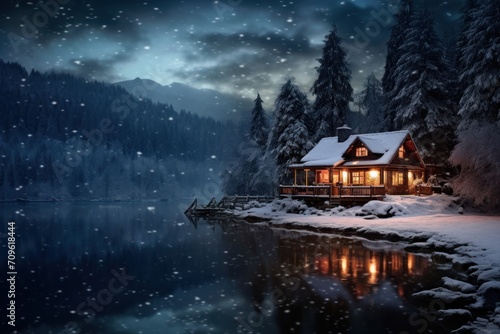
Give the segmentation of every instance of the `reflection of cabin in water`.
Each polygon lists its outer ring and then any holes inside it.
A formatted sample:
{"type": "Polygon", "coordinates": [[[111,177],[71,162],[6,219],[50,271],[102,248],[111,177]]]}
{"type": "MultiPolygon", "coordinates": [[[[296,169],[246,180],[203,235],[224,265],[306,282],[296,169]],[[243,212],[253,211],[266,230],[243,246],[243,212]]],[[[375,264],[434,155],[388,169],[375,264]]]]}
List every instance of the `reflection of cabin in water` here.
{"type": "Polygon", "coordinates": [[[336,278],[342,281],[344,286],[349,290],[353,297],[357,298],[365,296],[373,292],[374,288],[383,282],[390,281],[394,287],[397,287],[397,294],[402,298],[407,298],[414,292],[415,286],[418,282],[420,277],[427,275],[430,268],[428,260],[424,257],[402,251],[398,249],[370,249],[369,246],[378,246],[377,242],[343,239],[339,240],[315,237],[309,237],[301,239],[289,239],[283,238],[280,242],[280,263],[289,263],[292,267],[301,269],[306,276],[311,275],[336,278]]]}
{"type": "Polygon", "coordinates": [[[304,199],[329,199],[334,201],[339,198],[361,202],[373,199],[380,199],[386,194],[410,194],[415,192],[414,180],[423,178],[425,167],[424,163],[408,130],[381,133],[363,134],[351,134],[351,129],[346,126],[337,129],[338,133],[337,137],[324,138],[308,153],[302,158],[300,163],[288,166],[293,172],[294,181],[293,185],[280,185],[280,195],[304,199]]]}

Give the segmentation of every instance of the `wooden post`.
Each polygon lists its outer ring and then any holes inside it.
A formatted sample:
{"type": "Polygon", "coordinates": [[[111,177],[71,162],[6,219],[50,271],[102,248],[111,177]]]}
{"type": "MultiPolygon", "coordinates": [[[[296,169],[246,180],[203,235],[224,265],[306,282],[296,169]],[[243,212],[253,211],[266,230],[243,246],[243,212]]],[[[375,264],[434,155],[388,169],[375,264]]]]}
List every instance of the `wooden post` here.
{"type": "Polygon", "coordinates": [[[329,195],[329,203],[328,208],[331,208],[331,203],[333,188],[333,178],[331,184],[330,182],[329,195]]]}
{"type": "Polygon", "coordinates": [[[297,185],[297,170],[298,169],[294,168],[294,185],[297,185]]]}

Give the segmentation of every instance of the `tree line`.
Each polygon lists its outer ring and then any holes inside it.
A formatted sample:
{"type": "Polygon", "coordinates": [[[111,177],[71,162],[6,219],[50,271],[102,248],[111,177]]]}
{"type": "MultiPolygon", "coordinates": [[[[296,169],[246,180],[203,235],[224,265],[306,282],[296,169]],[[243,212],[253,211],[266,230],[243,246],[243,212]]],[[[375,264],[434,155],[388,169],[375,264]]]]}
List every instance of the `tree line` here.
{"type": "Polygon", "coordinates": [[[231,122],[225,123],[184,111],[177,112],[172,106],[136,98],[120,87],[96,81],[88,81],[65,73],[28,71],[19,64],[0,61],[0,200],[127,199],[155,198],[160,199],[188,196],[192,196],[193,188],[206,183],[209,178],[215,178],[231,153],[234,140],[239,138],[239,127],[231,122]]]}

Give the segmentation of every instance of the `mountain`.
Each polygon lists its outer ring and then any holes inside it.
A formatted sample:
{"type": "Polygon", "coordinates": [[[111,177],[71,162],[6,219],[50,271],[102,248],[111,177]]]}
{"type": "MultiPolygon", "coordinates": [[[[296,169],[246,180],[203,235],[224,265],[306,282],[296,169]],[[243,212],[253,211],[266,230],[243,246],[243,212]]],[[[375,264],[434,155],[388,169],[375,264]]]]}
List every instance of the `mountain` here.
{"type": "MultiPolygon", "coordinates": [[[[206,196],[202,191],[209,185],[218,185],[219,175],[226,169],[226,164],[244,134],[233,122],[223,122],[184,111],[177,112],[171,105],[155,103],[148,99],[140,100],[121,87],[101,82],[85,80],[67,73],[28,71],[19,64],[3,62],[0,58],[0,201],[18,200],[110,200],[173,199],[206,196]]],[[[208,194],[216,197],[219,187],[215,187],[208,194]]]]}
{"type": "Polygon", "coordinates": [[[136,96],[148,98],[155,102],[170,104],[177,110],[184,110],[192,112],[202,116],[207,116],[219,120],[240,120],[244,117],[246,112],[250,112],[252,105],[251,100],[240,98],[227,94],[221,93],[215,90],[209,89],[197,89],[184,84],[175,82],[169,85],[162,85],[152,80],[136,78],[137,79],[119,82],[115,83],[136,96]]]}

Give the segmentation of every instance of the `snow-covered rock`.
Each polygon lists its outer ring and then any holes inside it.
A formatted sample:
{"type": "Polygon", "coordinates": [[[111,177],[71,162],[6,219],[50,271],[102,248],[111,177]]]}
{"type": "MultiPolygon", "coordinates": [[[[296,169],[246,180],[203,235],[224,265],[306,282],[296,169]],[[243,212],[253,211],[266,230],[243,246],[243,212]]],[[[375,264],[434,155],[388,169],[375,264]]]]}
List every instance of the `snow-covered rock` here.
{"type": "Polygon", "coordinates": [[[476,263],[469,258],[471,257],[461,256],[454,256],[453,261],[452,259],[453,267],[454,269],[460,271],[465,271],[470,267],[474,265],[476,265],[476,263]]]}
{"type": "Polygon", "coordinates": [[[442,279],[444,286],[445,287],[453,291],[456,291],[464,293],[473,293],[477,290],[476,289],[473,285],[466,282],[461,281],[457,280],[447,277],[443,277],[442,279]]]}
{"type": "Polygon", "coordinates": [[[391,204],[380,201],[370,201],[362,207],[360,211],[356,213],[357,216],[361,216],[374,215],[380,218],[386,218],[391,216],[393,215],[389,212],[393,209],[391,204]]]}
{"type": "Polygon", "coordinates": [[[461,308],[472,303],[476,301],[475,294],[467,294],[460,292],[453,291],[449,289],[440,287],[429,290],[426,290],[413,294],[412,297],[415,301],[426,304],[431,302],[434,300],[439,300],[443,302],[447,308],[461,308]]]}
{"type": "Polygon", "coordinates": [[[493,321],[496,325],[500,327],[500,306],[499,306],[497,307],[496,307],[493,319],[493,321]]]}
{"type": "Polygon", "coordinates": [[[433,252],[431,256],[431,258],[434,262],[439,264],[452,263],[454,256],[450,254],[442,252],[433,252]]]}
{"type": "Polygon", "coordinates": [[[480,286],[478,290],[478,294],[482,296],[484,300],[484,303],[486,307],[495,307],[499,302],[500,304],[500,281],[490,281],[485,283],[484,283],[480,286]]]}
{"type": "Polygon", "coordinates": [[[490,281],[500,281],[500,268],[496,267],[494,268],[490,268],[481,272],[478,276],[477,280],[479,284],[490,281]]]}
{"type": "Polygon", "coordinates": [[[437,315],[439,322],[448,328],[453,329],[459,328],[473,319],[473,317],[470,311],[463,309],[445,309],[437,311],[437,315]]]}

